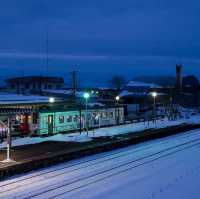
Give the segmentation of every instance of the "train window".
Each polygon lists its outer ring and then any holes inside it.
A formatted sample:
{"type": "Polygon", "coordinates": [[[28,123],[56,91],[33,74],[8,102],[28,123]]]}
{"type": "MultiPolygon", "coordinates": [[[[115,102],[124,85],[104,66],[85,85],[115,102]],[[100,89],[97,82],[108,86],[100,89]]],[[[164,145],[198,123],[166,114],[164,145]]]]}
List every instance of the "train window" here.
{"type": "Polygon", "coordinates": [[[92,118],[95,118],[97,115],[97,113],[92,113],[92,118]]]}
{"type": "Polygon", "coordinates": [[[64,123],[64,116],[59,116],[59,123],[64,123]]]}
{"type": "Polygon", "coordinates": [[[113,112],[108,112],[108,116],[109,118],[113,118],[113,112]]]}
{"type": "Polygon", "coordinates": [[[70,115],[68,116],[67,117],[67,122],[72,122],[72,116],[70,115]]]}
{"type": "Polygon", "coordinates": [[[89,120],[90,120],[92,116],[91,113],[87,113],[86,117],[88,121],[89,120]]]}
{"type": "Polygon", "coordinates": [[[48,116],[43,116],[41,119],[42,123],[44,124],[48,124],[47,117],[48,116]]]}
{"type": "Polygon", "coordinates": [[[102,113],[102,118],[106,118],[107,117],[107,113],[105,112],[102,113]]]}
{"type": "Polygon", "coordinates": [[[73,117],[73,121],[76,122],[78,121],[78,115],[76,115],[73,117]]]}

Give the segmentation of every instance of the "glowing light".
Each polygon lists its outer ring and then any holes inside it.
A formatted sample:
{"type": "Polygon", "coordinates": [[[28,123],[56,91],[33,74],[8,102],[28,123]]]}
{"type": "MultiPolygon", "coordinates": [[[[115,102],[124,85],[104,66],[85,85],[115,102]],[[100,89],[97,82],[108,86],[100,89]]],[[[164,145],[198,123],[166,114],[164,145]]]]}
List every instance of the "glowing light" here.
{"type": "Polygon", "coordinates": [[[55,102],[55,98],[51,97],[50,96],[49,101],[50,103],[54,103],[55,102]]]}
{"type": "Polygon", "coordinates": [[[120,97],[118,96],[116,96],[116,100],[119,101],[120,99],[120,97]]]}
{"type": "Polygon", "coordinates": [[[89,93],[84,93],[83,97],[86,99],[88,99],[90,97],[89,93]]]}
{"type": "Polygon", "coordinates": [[[154,98],[157,97],[157,93],[156,92],[152,92],[151,94],[154,98]]]}

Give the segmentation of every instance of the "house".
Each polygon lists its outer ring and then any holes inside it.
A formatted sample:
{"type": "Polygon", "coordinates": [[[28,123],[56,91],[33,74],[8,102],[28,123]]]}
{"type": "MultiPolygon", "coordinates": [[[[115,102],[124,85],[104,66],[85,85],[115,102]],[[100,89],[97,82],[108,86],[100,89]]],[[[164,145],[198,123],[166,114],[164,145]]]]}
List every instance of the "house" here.
{"type": "Polygon", "coordinates": [[[6,82],[6,87],[7,91],[20,94],[33,94],[42,93],[40,92],[44,89],[55,90],[55,89],[58,90],[62,89],[64,86],[64,79],[61,77],[40,76],[26,76],[24,77],[19,77],[7,79],[5,80],[6,82]]]}
{"type": "Polygon", "coordinates": [[[170,98],[169,96],[170,92],[170,88],[166,88],[160,85],[153,83],[148,83],[140,81],[130,81],[119,94],[121,101],[125,106],[126,104],[126,109],[127,117],[130,118],[136,118],[140,116],[141,116],[141,112],[144,112],[144,110],[151,110],[151,113],[153,107],[154,99],[152,95],[152,91],[157,93],[156,101],[158,104],[163,103],[167,103],[167,100],[168,102],[170,98]]]}

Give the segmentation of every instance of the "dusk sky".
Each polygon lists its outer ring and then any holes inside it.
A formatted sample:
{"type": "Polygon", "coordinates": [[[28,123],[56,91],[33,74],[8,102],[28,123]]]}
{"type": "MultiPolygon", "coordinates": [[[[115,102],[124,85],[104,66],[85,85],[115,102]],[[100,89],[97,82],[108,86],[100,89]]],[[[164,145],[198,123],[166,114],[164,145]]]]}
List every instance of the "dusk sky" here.
{"type": "Polygon", "coordinates": [[[1,76],[7,77],[21,75],[23,70],[25,75],[36,74],[46,74],[46,36],[48,31],[49,45],[49,75],[60,75],[69,80],[69,72],[73,70],[79,70],[82,84],[98,84],[105,85],[110,77],[115,74],[119,74],[123,75],[129,79],[139,75],[173,75],[175,70],[175,63],[181,63],[184,67],[184,74],[194,74],[200,76],[200,28],[199,24],[200,18],[200,2],[196,0],[122,0],[32,0],[1,0],[0,15],[0,58],[1,76]]]}

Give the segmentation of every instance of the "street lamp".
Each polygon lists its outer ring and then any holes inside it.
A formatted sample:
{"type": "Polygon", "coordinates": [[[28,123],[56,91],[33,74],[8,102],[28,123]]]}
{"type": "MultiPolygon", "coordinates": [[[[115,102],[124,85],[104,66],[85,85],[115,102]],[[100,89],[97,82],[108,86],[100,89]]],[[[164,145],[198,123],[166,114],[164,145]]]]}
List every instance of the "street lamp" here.
{"type": "MultiPolygon", "coordinates": [[[[117,120],[116,122],[118,126],[119,124],[119,107],[117,107],[117,120]]],[[[120,96],[116,96],[116,99],[115,97],[117,104],[117,106],[118,106],[120,98],[120,96]]]]}
{"type": "Polygon", "coordinates": [[[115,96],[117,97],[115,98],[118,103],[120,99],[120,97],[119,96],[115,96]]]}
{"type": "Polygon", "coordinates": [[[88,100],[90,96],[90,94],[86,92],[87,93],[84,93],[83,97],[85,98],[85,102],[86,114],[86,119],[85,123],[87,134],[88,136],[88,112],[87,114],[88,110],[87,112],[88,106],[88,100]]]}
{"type": "Polygon", "coordinates": [[[157,92],[152,92],[151,94],[154,100],[154,109],[153,107],[154,111],[154,123],[156,123],[156,102],[157,92]]]}
{"type": "Polygon", "coordinates": [[[55,102],[55,98],[51,97],[49,99],[49,103],[54,103],[55,102]]]}

